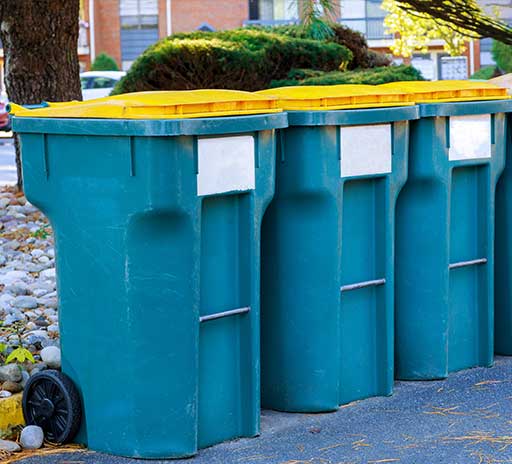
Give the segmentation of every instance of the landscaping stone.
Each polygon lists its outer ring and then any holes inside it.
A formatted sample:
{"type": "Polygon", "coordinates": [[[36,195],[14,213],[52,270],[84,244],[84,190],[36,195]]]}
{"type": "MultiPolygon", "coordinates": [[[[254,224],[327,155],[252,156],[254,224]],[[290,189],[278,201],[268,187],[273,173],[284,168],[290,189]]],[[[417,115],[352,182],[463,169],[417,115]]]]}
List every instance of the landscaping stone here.
{"type": "Polygon", "coordinates": [[[30,425],[23,428],[20,437],[20,444],[23,449],[33,450],[38,449],[43,445],[44,439],[44,433],[41,427],[34,425],[30,425]]]}
{"type": "Polygon", "coordinates": [[[55,268],[51,268],[45,270],[40,273],[40,276],[46,279],[55,279],[56,275],[55,268]]]}
{"type": "Polygon", "coordinates": [[[53,324],[47,327],[48,334],[53,335],[58,335],[59,333],[59,327],[57,324],[53,324]]]}
{"type": "Polygon", "coordinates": [[[22,379],[20,383],[22,389],[26,387],[25,386],[30,377],[30,374],[25,370],[23,370],[22,373],[22,379]]]}
{"type": "Polygon", "coordinates": [[[36,363],[30,370],[30,376],[37,374],[37,373],[47,369],[49,367],[44,363],[36,363]]]}
{"type": "Polygon", "coordinates": [[[29,296],[24,295],[26,296],[17,296],[12,303],[13,307],[20,308],[33,309],[38,307],[38,303],[36,298],[29,296]]]}
{"type": "Polygon", "coordinates": [[[12,396],[12,393],[8,391],[2,390],[0,390],[0,399],[4,398],[8,398],[12,396]]]}
{"type": "Polygon", "coordinates": [[[0,439],[0,451],[9,452],[7,453],[12,453],[21,451],[21,447],[15,442],[7,440],[4,440],[0,439]]]}
{"type": "Polygon", "coordinates": [[[61,353],[59,348],[55,346],[49,346],[42,349],[40,354],[43,362],[48,365],[49,368],[55,369],[59,369],[61,366],[61,353]]]}
{"type": "Polygon", "coordinates": [[[58,305],[55,277],[55,255],[52,231],[45,216],[11,188],[0,186],[0,322],[0,343],[8,345],[3,358],[19,345],[19,335],[24,347],[32,353],[36,361],[35,365],[31,367],[24,363],[22,372],[14,363],[4,367],[0,358],[0,389],[4,397],[24,386],[29,377],[29,372],[34,373],[39,372],[50,366],[41,361],[41,350],[45,350],[45,356],[52,368],[60,368],[58,305]],[[13,382],[16,386],[9,383],[3,388],[4,382],[13,382]]]}
{"type": "Polygon", "coordinates": [[[21,370],[17,365],[13,364],[8,364],[4,366],[0,366],[0,380],[2,383],[7,381],[16,382],[21,381],[22,377],[21,370]]]}
{"type": "MultiPolygon", "coordinates": [[[[13,393],[18,393],[22,391],[23,389],[22,385],[19,383],[14,382],[10,381],[7,381],[2,384],[2,390],[7,391],[13,393]]],[[[23,373],[22,375],[22,380],[23,378],[23,373]]]]}

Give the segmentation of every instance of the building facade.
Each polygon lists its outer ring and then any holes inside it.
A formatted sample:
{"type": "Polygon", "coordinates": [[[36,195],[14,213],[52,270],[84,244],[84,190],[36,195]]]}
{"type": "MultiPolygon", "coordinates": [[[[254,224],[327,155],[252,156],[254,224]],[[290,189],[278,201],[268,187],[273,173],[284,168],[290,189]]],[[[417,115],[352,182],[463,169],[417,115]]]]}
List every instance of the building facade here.
{"type": "MultiPolygon", "coordinates": [[[[122,69],[128,69],[138,55],[154,42],[173,33],[197,30],[211,30],[228,29],[249,25],[273,25],[298,23],[300,15],[300,0],[82,0],[81,37],[80,55],[82,68],[87,70],[96,55],[103,52],[112,56],[122,69]]],[[[480,51],[480,41],[471,41],[465,56],[455,59],[444,54],[442,41],[434,41],[430,45],[427,53],[414,55],[410,61],[415,67],[419,68],[426,79],[461,78],[471,74],[489,61],[489,41],[483,41],[480,51]]],[[[383,52],[388,52],[394,38],[386,32],[383,22],[386,12],[381,8],[382,0],[340,0],[336,13],[336,21],[363,33],[366,37],[371,48],[383,52]]]]}

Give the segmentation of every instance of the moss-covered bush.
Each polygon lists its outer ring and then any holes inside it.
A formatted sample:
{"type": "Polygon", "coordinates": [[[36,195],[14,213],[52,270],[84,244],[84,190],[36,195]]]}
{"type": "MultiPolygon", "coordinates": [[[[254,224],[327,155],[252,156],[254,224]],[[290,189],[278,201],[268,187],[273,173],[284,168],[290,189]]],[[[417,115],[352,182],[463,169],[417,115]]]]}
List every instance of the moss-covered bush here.
{"type": "Polygon", "coordinates": [[[351,61],[352,53],[345,47],[336,43],[292,37],[264,30],[246,29],[211,33],[207,32],[198,32],[187,34],[180,34],[163,39],[147,49],[133,64],[125,77],[116,86],[112,94],[151,90],[183,90],[203,88],[217,88],[253,91],[268,88],[272,80],[285,78],[292,68],[306,68],[327,71],[339,69],[351,61]]]}
{"type": "Polygon", "coordinates": [[[421,73],[412,66],[402,65],[398,66],[391,66],[342,72],[337,71],[331,72],[322,72],[307,70],[299,70],[295,69],[290,72],[288,79],[282,80],[275,80],[271,83],[271,87],[293,86],[300,85],[326,85],[349,84],[370,84],[375,85],[399,81],[406,81],[423,80],[421,73]]]}

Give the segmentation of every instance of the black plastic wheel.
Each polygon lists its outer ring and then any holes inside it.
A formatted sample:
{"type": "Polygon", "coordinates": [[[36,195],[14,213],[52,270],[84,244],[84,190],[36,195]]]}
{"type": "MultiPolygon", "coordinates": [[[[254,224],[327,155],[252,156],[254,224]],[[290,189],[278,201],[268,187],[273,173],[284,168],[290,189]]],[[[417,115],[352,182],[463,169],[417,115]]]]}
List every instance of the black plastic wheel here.
{"type": "Polygon", "coordinates": [[[38,425],[43,429],[46,440],[52,443],[61,444],[69,442],[77,435],[81,423],[82,409],[79,393],[70,378],[59,371],[53,370],[45,370],[30,377],[24,389],[22,405],[26,425],[38,425]]]}

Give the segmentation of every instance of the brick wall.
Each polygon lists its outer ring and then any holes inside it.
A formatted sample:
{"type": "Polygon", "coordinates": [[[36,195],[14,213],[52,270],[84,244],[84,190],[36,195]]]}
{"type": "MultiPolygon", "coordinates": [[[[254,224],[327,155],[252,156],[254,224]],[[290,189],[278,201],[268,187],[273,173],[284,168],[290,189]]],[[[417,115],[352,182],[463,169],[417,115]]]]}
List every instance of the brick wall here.
{"type": "MultiPolygon", "coordinates": [[[[116,60],[117,64],[121,67],[121,27],[119,15],[119,0],[95,0],[94,5],[94,30],[96,49],[96,56],[102,52],[106,53],[116,60]]],[[[84,20],[88,22],[90,27],[90,20],[89,1],[85,0],[83,4],[84,6],[84,20]]],[[[89,47],[91,42],[90,28],[89,29],[89,47]]]]}
{"type": "MultiPolygon", "coordinates": [[[[196,29],[203,23],[208,23],[216,29],[229,29],[242,26],[244,20],[247,20],[249,16],[249,9],[248,0],[171,0],[172,6],[172,32],[178,32],[191,31],[196,29]]],[[[165,16],[160,20],[165,21],[165,16]]]]}
{"type": "Polygon", "coordinates": [[[162,38],[167,36],[167,21],[166,0],[158,0],[158,21],[159,37],[162,38]]]}
{"type": "Polygon", "coordinates": [[[120,29],[120,21],[119,0],[95,0],[95,46],[96,55],[102,52],[107,53],[115,59],[119,66],[121,65],[120,29]]]}

